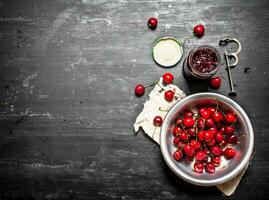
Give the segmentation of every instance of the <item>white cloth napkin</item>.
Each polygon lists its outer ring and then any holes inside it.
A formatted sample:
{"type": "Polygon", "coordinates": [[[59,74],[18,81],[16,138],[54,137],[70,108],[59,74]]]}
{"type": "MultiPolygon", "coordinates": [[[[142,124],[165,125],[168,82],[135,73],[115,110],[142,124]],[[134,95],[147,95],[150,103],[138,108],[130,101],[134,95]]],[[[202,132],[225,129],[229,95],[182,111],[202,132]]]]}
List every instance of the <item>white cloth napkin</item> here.
{"type": "MultiPolygon", "coordinates": [[[[176,103],[182,99],[186,96],[184,92],[177,87],[177,86],[172,84],[166,85],[163,84],[162,77],[159,81],[155,86],[149,95],[149,99],[145,102],[144,107],[142,111],[138,116],[134,124],[134,129],[137,133],[141,127],[147,135],[152,139],[159,144],[160,132],[160,127],[153,126],[153,120],[155,116],[160,115],[163,119],[166,115],[168,110],[176,103]],[[167,102],[164,98],[164,92],[168,90],[174,90],[176,98],[171,102],[167,102]]],[[[240,182],[241,179],[244,174],[246,169],[241,172],[238,176],[233,179],[232,180],[220,185],[216,185],[217,188],[227,196],[232,195],[235,191],[240,182]]]]}
{"type": "Polygon", "coordinates": [[[162,78],[160,78],[159,82],[155,86],[149,95],[149,99],[145,102],[143,110],[138,116],[134,125],[134,129],[137,133],[140,127],[141,127],[148,136],[158,143],[159,143],[160,129],[160,127],[156,127],[153,125],[153,121],[154,117],[158,115],[162,117],[163,120],[167,113],[173,105],[186,96],[184,92],[177,87],[177,86],[172,84],[166,85],[163,84],[162,78]],[[163,90],[173,90],[175,93],[175,97],[173,101],[172,102],[168,102],[164,99],[164,95],[165,91],[163,90]]]}

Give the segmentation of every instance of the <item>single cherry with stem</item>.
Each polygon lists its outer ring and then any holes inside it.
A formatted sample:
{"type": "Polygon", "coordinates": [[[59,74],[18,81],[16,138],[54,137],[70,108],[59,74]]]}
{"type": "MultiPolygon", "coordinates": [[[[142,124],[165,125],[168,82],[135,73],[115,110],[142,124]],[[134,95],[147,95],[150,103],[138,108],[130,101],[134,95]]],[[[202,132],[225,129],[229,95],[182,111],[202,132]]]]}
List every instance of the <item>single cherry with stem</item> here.
{"type": "Polygon", "coordinates": [[[215,127],[215,124],[213,119],[212,118],[208,118],[207,120],[206,118],[205,124],[207,128],[210,128],[215,127]]]}
{"type": "Polygon", "coordinates": [[[195,157],[197,161],[203,161],[205,159],[206,155],[206,153],[204,151],[200,150],[196,152],[195,157]]]}
{"type": "Polygon", "coordinates": [[[194,115],[194,113],[190,110],[186,110],[188,111],[185,111],[183,116],[184,118],[189,117],[193,117],[194,115]]]}
{"type": "Polygon", "coordinates": [[[228,159],[229,159],[233,158],[236,154],[236,153],[235,149],[229,147],[225,149],[224,152],[224,156],[228,159]]]}
{"type": "Polygon", "coordinates": [[[155,126],[161,126],[163,121],[161,116],[155,116],[153,120],[154,127],[155,126]]]}
{"type": "Polygon", "coordinates": [[[154,17],[150,18],[148,20],[148,27],[153,30],[156,29],[156,28],[158,24],[158,19],[154,17]]]}
{"type": "Polygon", "coordinates": [[[183,154],[181,150],[178,150],[174,152],[173,157],[176,161],[178,161],[182,160],[183,156],[183,154]]]}
{"type": "Polygon", "coordinates": [[[215,156],[217,157],[213,157],[211,161],[212,161],[212,162],[216,167],[220,166],[221,162],[221,157],[219,156],[215,156]]]}
{"type": "Polygon", "coordinates": [[[167,90],[166,92],[165,90],[164,96],[165,100],[169,102],[173,101],[175,93],[173,93],[175,92],[171,90],[167,90]]]}
{"type": "Polygon", "coordinates": [[[138,95],[138,97],[143,95],[145,93],[145,89],[148,87],[154,86],[155,84],[154,82],[153,84],[147,85],[145,86],[141,84],[139,84],[135,86],[135,93],[137,97],[138,95]]]}
{"type": "Polygon", "coordinates": [[[189,128],[193,126],[195,122],[195,120],[194,119],[190,117],[187,117],[183,119],[183,124],[184,126],[189,128]]]}
{"type": "Polygon", "coordinates": [[[209,109],[203,109],[200,114],[202,118],[207,119],[211,116],[211,113],[207,110],[209,109]]]}
{"type": "Polygon", "coordinates": [[[182,131],[182,129],[180,127],[176,126],[175,126],[173,130],[173,134],[175,137],[179,136],[179,135],[182,131]]]}
{"type": "Polygon", "coordinates": [[[215,171],[215,166],[212,162],[208,162],[210,163],[207,163],[205,169],[207,173],[214,173],[215,171]]]}
{"type": "Polygon", "coordinates": [[[194,154],[194,149],[189,145],[185,145],[183,149],[184,152],[188,157],[192,157],[194,154]]]}
{"type": "Polygon", "coordinates": [[[220,156],[222,152],[222,151],[219,146],[212,146],[214,147],[210,147],[212,148],[210,149],[212,154],[215,156],[220,156]]]}
{"type": "Polygon", "coordinates": [[[232,113],[228,113],[225,117],[227,123],[231,124],[236,122],[237,118],[236,115],[235,115],[232,113]]]}
{"type": "Polygon", "coordinates": [[[194,165],[194,172],[198,173],[202,173],[204,169],[204,164],[201,162],[196,161],[194,165]]]}
{"type": "Polygon", "coordinates": [[[166,84],[171,84],[173,82],[174,78],[173,74],[168,72],[166,73],[164,73],[163,76],[163,83],[166,84]]]}
{"type": "Polygon", "coordinates": [[[203,36],[205,31],[205,27],[201,24],[197,25],[196,25],[193,30],[194,35],[198,37],[202,37],[203,36]]]}
{"type": "Polygon", "coordinates": [[[219,89],[221,85],[221,78],[217,76],[218,77],[212,77],[210,80],[210,84],[211,88],[215,89],[219,89]]]}
{"type": "Polygon", "coordinates": [[[153,120],[153,124],[155,127],[154,132],[153,130],[152,139],[154,137],[156,128],[161,126],[163,122],[163,120],[161,116],[155,116],[153,120]]]}

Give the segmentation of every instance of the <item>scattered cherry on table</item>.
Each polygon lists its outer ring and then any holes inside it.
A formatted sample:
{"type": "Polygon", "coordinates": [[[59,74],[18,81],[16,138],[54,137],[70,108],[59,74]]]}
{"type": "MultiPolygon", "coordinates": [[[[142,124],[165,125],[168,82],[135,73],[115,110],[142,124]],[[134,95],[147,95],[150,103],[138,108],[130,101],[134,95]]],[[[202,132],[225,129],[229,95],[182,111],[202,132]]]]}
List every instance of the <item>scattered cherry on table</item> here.
{"type": "Polygon", "coordinates": [[[148,21],[148,27],[153,30],[156,29],[157,25],[158,25],[158,21],[157,18],[153,17],[151,18],[149,18],[148,21]]]}
{"type": "Polygon", "coordinates": [[[210,86],[214,89],[219,89],[221,85],[221,78],[217,76],[218,77],[214,77],[210,78],[210,86]]]}
{"type": "Polygon", "coordinates": [[[160,116],[155,116],[153,120],[154,127],[155,126],[161,126],[163,121],[162,117],[160,116]]]}
{"type": "Polygon", "coordinates": [[[195,26],[193,31],[194,35],[198,37],[202,37],[203,36],[205,31],[205,27],[201,24],[195,26]]]}
{"type": "Polygon", "coordinates": [[[144,85],[140,84],[138,84],[137,86],[136,84],[135,91],[136,96],[141,96],[145,93],[145,89],[144,85]]]}
{"type": "Polygon", "coordinates": [[[166,92],[165,90],[164,96],[165,100],[169,102],[173,101],[175,93],[171,90],[167,90],[166,92]]]}
{"type": "Polygon", "coordinates": [[[164,73],[163,76],[163,83],[166,84],[171,84],[173,82],[174,78],[173,74],[168,72],[166,73],[164,73]]]}

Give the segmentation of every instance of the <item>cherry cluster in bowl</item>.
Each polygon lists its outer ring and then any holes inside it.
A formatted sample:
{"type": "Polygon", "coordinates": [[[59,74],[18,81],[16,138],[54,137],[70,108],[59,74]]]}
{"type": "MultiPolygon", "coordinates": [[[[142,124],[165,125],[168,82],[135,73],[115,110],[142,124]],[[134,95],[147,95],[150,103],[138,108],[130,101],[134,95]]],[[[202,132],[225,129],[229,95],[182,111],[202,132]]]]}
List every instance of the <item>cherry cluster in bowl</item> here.
{"type": "Polygon", "coordinates": [[[205,171],[208,173],[215,173],[216,167],[220,166],[223,157],[227,159],[233,159],[237,152],[233,147],[238,143],[238,134],[235,133],[235,126],[237,121],[237,117],[235,113],[228,112],[224,113],[218,105],[214,106],[204,106],[190,110],[186,110],[183,115],[176,119],[176,123],[173,132],[173,142],[177,149],[173,154],[173,158],[177,161],[181,161],[184,158],[194,162],[193,169],[194,172],[201,173],[205,171]]]}

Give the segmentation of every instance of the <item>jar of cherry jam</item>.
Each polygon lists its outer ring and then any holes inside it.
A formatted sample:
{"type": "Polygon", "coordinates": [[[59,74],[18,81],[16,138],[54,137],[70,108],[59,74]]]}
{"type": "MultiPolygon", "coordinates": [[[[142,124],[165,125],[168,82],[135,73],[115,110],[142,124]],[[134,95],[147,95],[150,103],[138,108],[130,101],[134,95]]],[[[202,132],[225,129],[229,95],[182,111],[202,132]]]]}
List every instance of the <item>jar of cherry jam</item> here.
{"type": "Polygon", "coordinates": [[[221,59],[220,54],[217,49],[211,46],[207,45],[203,45],[195,48],[190,52],[188,56],[185,60],[183,66],[183,70],[184,74],[187,78],[206,79],[210,78],[211,76],[217,72],[219,68],[221,63],[221,59]]]}

